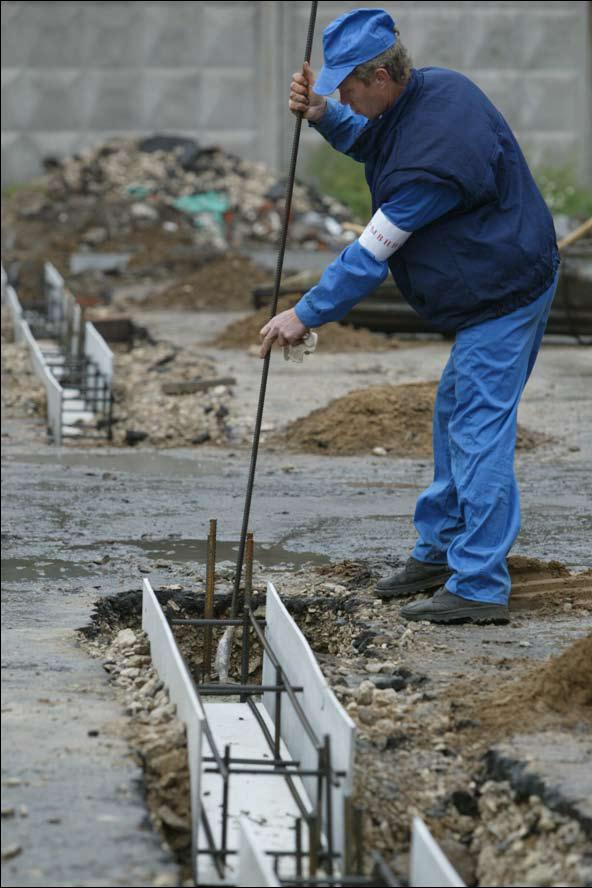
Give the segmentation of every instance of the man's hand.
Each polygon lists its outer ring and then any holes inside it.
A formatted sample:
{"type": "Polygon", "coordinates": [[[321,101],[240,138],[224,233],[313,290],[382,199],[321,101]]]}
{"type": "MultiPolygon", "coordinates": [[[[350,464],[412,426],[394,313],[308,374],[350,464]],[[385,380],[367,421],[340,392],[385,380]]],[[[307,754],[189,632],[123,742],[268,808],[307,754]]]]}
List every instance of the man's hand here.
{"type": "Polygon", "coordinates": [[[302,340],[309,330],[298,318],[294,309],[288,309],[273,317],[260,331],[260,335],[262,342],[260,350],[260,357],[263,358],[267,355],[275,341],[281,346],[291,345],[302,340]]]}
{"type": "Polygon", "coordinates": [[[305,119],[313,122],[318,122],[324,114],[326,107],[326,99],[313,92],[313,87],[315,80],[315,76],[308,62],[304,62],[303,72],[295,72],[292,76],[290,91],[289,110],[295,114],[302,112],[305,119]]]}

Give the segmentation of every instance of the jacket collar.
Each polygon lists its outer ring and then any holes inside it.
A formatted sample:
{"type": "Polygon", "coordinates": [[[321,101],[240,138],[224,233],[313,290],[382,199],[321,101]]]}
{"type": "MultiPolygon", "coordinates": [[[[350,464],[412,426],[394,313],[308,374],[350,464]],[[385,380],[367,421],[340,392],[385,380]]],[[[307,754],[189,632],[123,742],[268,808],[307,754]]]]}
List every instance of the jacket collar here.
{"type": "Polygon", "coordinates": [[[405,113],[415,98],[423,82],[423,73],[412,67],[409,80],[404,91],[391,106],[384,111],[374,122],[378,128],[385,124],[390,128],[396,125],[405,113]]]}

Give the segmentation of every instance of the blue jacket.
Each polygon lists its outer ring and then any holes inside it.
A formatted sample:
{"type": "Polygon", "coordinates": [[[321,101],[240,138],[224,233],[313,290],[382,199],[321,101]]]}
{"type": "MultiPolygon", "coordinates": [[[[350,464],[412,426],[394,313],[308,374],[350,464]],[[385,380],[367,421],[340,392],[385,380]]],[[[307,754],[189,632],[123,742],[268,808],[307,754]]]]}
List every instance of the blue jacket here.
{"type": "Polygon", "coordinates": [[[454,183],[462,194],[462,206],[419,228],[387,262],[405,298],[421,316],[443,329],[453,331],[511,311],[535,300],[551,285],[559,260],[552,217],[537,187],[518,144],[502,115],[475,84],[459,73],[441,68],[414,69],[404,93],[381,117],[368,123],[347,153],[364,162],[366,178],[372,194],[373,212],[399,189],[414,183],[454,183]]]}

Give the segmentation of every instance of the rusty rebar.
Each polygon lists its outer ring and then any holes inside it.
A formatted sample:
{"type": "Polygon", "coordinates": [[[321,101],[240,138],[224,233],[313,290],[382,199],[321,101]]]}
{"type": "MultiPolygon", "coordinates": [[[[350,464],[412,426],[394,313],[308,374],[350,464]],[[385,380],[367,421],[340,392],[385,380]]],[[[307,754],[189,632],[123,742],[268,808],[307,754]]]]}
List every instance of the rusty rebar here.
{"type": "MultiPolygon", "coordinates": [[[[217,522],[216,519],[210,519],[210,527],[208,537],[207,556],[206,579],[206,588],[204,614],[205,618],[209,620],[213,618],[214,612],[215,576],[217,522]]],[[[205,626],[204,639],[203,670],[202,680],[211,674],[212,646],[212,625],[205,626]]]]}

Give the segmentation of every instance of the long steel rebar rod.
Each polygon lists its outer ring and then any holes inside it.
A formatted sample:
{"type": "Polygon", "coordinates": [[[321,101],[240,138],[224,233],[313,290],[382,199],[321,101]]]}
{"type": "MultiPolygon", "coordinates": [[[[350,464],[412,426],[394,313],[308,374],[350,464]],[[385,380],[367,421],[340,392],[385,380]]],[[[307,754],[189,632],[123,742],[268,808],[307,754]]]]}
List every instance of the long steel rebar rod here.
{"type": "MultiPolygon", "coordinates": [[[[270,350],[263,360],[263,364],[257,412],[252,445],[251,457],[237,562],[231,609],[231,617],[236,617],[238,612],[238,604],[247,530],[249,522],[251,504],[258,452],[271,352],[270,350]]],[[[303,113],[298,111],[294,131],[284,207],[283,221],[274,280],[274,293],[270,319],[276,316],[290,215],[303,113]]],[[[310,63],[318,0],[313,0],[311,6],[304,60],[310,63]]]]}

